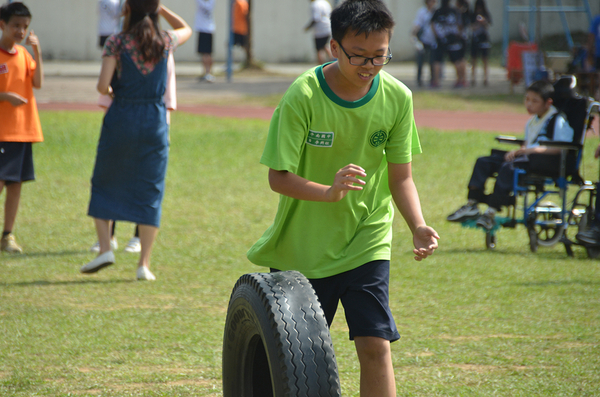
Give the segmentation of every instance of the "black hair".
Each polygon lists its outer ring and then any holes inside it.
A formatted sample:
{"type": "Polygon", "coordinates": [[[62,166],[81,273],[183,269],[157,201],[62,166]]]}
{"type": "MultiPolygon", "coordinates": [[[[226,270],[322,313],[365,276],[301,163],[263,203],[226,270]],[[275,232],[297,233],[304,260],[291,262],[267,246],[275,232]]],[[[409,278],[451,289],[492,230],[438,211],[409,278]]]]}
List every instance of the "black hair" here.
{"type": "Polygon", "coordinates": [[[155,63],[164,55],[165,43],[163,39],[158,21],[160,4],[159,0],[127,0],[126,4],[129,6],[130,12],[129,19],[123,27],[123,31],[132,34],[136,39],[140,47],[141,54],[144,61],[149,61],[155,63]]]}
{"type": "Polygon", "coordinates": [[[533,82],[530,86],[527,87],[526,91],[533,92],[537,94],[545,101],[552,98],[554,91],[554,87],[550,82],[543,80],[533,82]]]}
{"type": "Polygon", "coordinates": [[[27,17],[31,18],[32,16],[28,8],[21,2],[15,2],[6,4],[0,8],[0,20],[4,21],[4,22],[8,23],[13,16],[23,17],[27,17]]]}
{"type": "Polygon", "coordinates": [[[476,0],[474,6],[474,11],[473,13],[475,17],[477,13],[481,15],[491,24],[492,21],[491,16],[485,2],[485,0],[476,0]]]}
{"type": "Polygon", "coordinates": [[[388,31],[390,38],[395,23],[389,10],[381,0],[346,0],[333,10],[330,17],[331,22],[332,38],[340,43],[348,31],[355,31],[356,35],[364,34],[367,36],[372,32],[388,31]]]}

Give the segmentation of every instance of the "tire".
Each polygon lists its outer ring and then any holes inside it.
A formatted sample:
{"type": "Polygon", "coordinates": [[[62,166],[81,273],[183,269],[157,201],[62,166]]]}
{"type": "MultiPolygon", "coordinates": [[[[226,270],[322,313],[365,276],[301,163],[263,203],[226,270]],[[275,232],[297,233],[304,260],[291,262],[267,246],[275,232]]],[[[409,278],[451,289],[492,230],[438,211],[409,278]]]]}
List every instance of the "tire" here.
{"type": "Polygon", "coordinates": [[[538,246],[549,247],[555,245],[562,237],[565,230],[565,225],[561,223],[561,218],[559,214],[543,211],[548,208],[554,208],[560,210],[560,207],[552,203],[547,203],[539,206],[531,213],[527,223],[528,234],[530,239],[530,250],[536,253],[538,246]]]}
{"type": "Polygon", "coordinates": [[[222,368],[224,397],[293,397],[297,396],[324,397],[342,396],[336,361],[328,326],[319,302],[309,281],[299,272],[288,272],[246,274],[239,279],[233,289],[228,308],[223,339],[223,357],[222,368]]]}

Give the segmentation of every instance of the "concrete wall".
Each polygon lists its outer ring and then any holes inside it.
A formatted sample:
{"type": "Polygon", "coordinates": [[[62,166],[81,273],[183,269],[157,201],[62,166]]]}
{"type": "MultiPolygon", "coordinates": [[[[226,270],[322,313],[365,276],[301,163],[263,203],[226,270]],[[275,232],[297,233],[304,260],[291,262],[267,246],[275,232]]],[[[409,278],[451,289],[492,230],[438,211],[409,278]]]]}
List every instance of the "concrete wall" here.
{"type": "MultiPolygon", "coordinates": [[[[99,60],[101,52],[97,45],[97,0],[24,0],[33,13],[32,27],[40,38],[44,56],[48,59],[81,60],[99,60]]],[[[309,0],[252,0],[253,49],[256,59],[267,62],[282,62],[311,61],[315,60],[312,33],[304,33],[303,28],[309,18],[309,0]]],[[[413,58],[414,51],[409,40],[409,34],[416,11],[423,4],[423,0],[385,0],[395,17],[397,24],[391,46],[395,59],[405,60],[413,58]]],[[[229,0],[217,0],[215,10],[217,29],[214,38],[214,56],[217,61],[225,60],[227,53],[226,48],[228,24],[227,20],[229,0]]],[[[503,0],[487,0],[494,23],[491,29],[492,41],[502,41],[503,0]]],[[[196,5],[195,0],[163,0],[164,4],[183,17],[193,27],[196,5]]],[[[195,53],[196,35],[176,52],[176,60],[185,61],[199,60],[199,56],[195,53]]],[[[544,14],[542,34],[559,33],[563,31],[557,14],[544,14]]],[[[588,22],[584,14],[568,14],[569,25],[572,31],[588,30],[588,22]]],[[[511,37],[518,37],[518,23],[527,23],[529,17],[524,13],[510,13],[511,37]]],[[[600,3],[596,0],[590,0],[593,14],[600,13],[600,3]]],[[[562,0],[564,5],[582,5],[582,0],[562,0]]],[[[530,0],[511,0],[511,5],[526,5],[530,0]]],[[[543,0],[544,4],[554,5],[555,1],[543,0]]],[[[236,52],[237,58],[241,58],[241,52],[236,52]]]]}

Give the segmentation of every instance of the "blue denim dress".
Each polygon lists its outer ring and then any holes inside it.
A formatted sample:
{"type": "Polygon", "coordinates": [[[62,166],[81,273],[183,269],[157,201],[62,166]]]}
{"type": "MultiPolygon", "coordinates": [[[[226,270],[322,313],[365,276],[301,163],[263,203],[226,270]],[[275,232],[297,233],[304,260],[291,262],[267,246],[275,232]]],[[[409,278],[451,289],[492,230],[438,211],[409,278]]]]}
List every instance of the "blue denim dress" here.
{"type": "Polygon", "coordinates": [[[103,122],[92,179],[91,197],[88,213],[91,217],[108,220],[122,220],[144,225],[159,226],[161,214],[161,204],[163,199],[168,156],[168,125],[166,121],[166,109],[163,97],[165,91],[167,75],[167,58],[163,57],[151,72],[146,75],[142,74],[126,51],[122,51],[120,57],[121,73],[118,77],[116,71],[111,83],[114,93],[114,99],[105,116],[103,122]]]}

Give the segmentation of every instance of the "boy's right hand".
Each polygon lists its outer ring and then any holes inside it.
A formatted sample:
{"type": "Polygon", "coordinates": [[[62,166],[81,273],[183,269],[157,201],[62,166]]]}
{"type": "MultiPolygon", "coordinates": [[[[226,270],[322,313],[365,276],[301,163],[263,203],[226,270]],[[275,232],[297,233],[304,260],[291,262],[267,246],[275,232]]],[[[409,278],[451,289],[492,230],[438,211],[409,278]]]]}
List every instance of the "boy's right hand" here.
{"type": "Polygon", "coordinates": [[[25,98],[16,93],[12,92],[7,92],[3,94],[4,100],[5,100],[9,102],[12,106],[17,107],[28,103],[28,100],[25,98]]]}
{"type": "Polygon", "coordinates": [[[349,191],[352,190],[358,191],[363,189],[362,186],[358,186],[354,184],[365,185],[366,183],[364,180],[357,178],[357,176],[366,177],[366,171],[361,167],[353,164],[349,164],[338,171],[335,176],[334,182],[328,190],[327,193],[327,201],[332,202],[336,202],[342,200],[349,191]]]}

